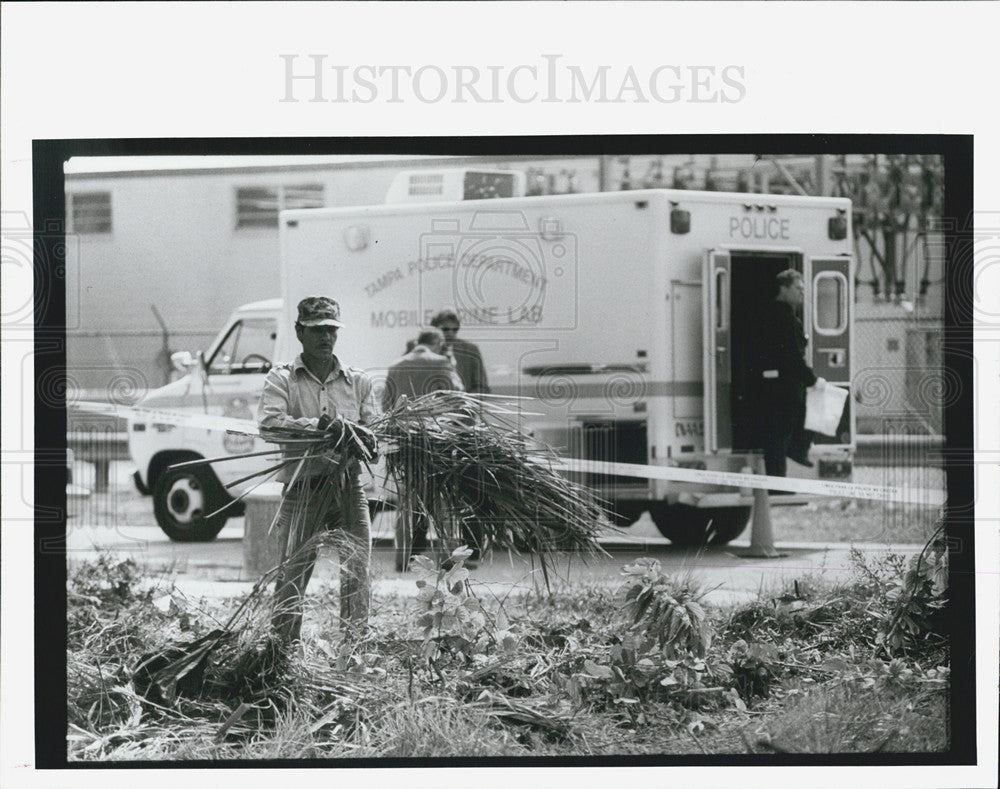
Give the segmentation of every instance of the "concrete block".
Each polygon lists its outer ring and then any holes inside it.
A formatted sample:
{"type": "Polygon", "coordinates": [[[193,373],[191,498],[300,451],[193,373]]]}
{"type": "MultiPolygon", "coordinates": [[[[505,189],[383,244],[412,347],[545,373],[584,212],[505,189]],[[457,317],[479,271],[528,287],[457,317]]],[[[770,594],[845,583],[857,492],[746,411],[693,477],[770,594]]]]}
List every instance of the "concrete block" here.
{"type": "Polygon", "coordinates": [[[245,521],[243,545],[243,569],[247,576],[259,577],[277,565],[281,556],[281,547],[276,526],[272,533],[268,533],[278,511],[283,486],[279,483],[265,483],[257,488],[244,499],[245,507],[245,521]]]}

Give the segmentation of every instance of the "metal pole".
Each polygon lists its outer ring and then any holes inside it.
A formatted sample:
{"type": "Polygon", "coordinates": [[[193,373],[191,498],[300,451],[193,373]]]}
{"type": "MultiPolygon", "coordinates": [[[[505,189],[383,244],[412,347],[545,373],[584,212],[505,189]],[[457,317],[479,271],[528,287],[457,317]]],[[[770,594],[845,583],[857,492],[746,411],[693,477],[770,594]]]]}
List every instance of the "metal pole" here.
{"type": "Polygon", "coordinates": [[[608,190],[608,171],[609,165],[608,160],[608,156],[604,155],[599,155],[599,191],[603,192],[608,190]]]}

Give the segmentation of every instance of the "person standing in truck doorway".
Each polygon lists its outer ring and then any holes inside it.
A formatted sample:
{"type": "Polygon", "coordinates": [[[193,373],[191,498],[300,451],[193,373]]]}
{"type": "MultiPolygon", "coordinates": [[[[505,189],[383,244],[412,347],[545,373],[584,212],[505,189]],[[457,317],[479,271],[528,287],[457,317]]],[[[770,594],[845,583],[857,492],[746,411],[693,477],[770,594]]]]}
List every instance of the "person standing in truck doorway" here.
{"type": "MultiPolygon", "coordinates": [[[[388,411],[403,398],[416,398],[438,391],[462,390],[463,386],[457,371],[447,356],[443,355],[444,336],[438,328],[428,328],[420,333],[412,345],[408,341],[406,354],[390,364],[382,397],[382,409],[388,411]]],[[[418,497],[427,503],[437,498],[424,481],[420,481],[416,468],[411,466],[405,475],[408,480],[415,481],[418,490],[400,491],[404,502],[397,513],[395,531],[395,568],[397,572],[406,572],[410,558],[425,552],[428,547],[429,518],[426,514],[417,511],[414,499],[418,497]]]]}
{"type": "Polygon", "coordinates": [[[460,322],[457,314],[452,308],[444,308],[431,319],[431,326],[440,330],[444,337],[444,354],[451,360],[457,371],[467,392],[488,394],[490,390],[486,371],[480,349],[474,344],[456,337],[460,327],[460,322]]]}
{"type": "Polygon", "coordinates": [[[757,339],[757,411],[761,416],[758,446],[763,449],[766,472],[769,476],[785,477],[787,473],[787,457],[809,464],[801,443],[805,412],[806,388],[817,383],[817,377],[804,359],[807,340],[797,312],[803,304],[805,292],[803,275],[794,269],[787,269],[776,276],[778,292],[769,309],[762,310],[757,339]]]}
{"type": "MultiPolygon", "coordinates": [[[[285,540],[287,561],[276,578],[272,627],[279,640],[288,645],[300,638],[304,594],[316,561],[317,549],[301,550],[302,545],[323,529],[340,529],[343,538],[337,543],[341,561],[340,608],[341,625],[350,639],[362,638],[367,631],[370,593],[370,514],[360,475],[360,461],[349,455],[340,464],[322,455],[282,468],[277,479],[285,484],[278,518],[279,538],[285,540]]],[[[377,414],[371,379],[360,369],[345,366],[333,352],[341,324],[339,304],[331,299],[317,295],[300,301],[294,330],[303,350],[292,363],[275,367],[267,374],[258,411],[259,427],[312,428],[342,434],[348,421],[374,457],[378,454],[374,435],[363,426],[377,414]]]]}

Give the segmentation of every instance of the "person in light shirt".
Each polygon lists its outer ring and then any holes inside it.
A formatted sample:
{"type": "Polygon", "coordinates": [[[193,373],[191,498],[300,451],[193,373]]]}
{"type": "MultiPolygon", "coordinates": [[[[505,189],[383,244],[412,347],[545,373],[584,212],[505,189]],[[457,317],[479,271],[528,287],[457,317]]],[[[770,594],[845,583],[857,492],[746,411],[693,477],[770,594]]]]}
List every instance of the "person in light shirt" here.
{"type": "MultiPolygon", "coordinates": [[[[297,551],[301,544],[323,529],[340,529],[344,537],[339,546],[341,565],[340,609],[341,625],[350,637],[359,638],[367,632],[370,594],[370,514],[361,479],[359,459],[351,457],[340,464],[319,455],[302,463],[285,466],[276,478],[285,484],[278,522],[281,538],[287,540],[289,558],[276,579],[272,627],[280,640],[289,644],[299,639],[302,621],[303,597],[315,565],[316,549],[297,551]]],[[[319,296],[303,299],[299,304],[295,331],[303,350],[292,363],[274,367],[266,377],[257,417],[260,428],[295,427],[343,432],[345,423],[349,421],[375,456],[378,451],[374,436],[363,427],[377,412],[372,382],[362,370],[344,365],[333,352],[341,326],[339,305],[333,299],[319,296]]]]}

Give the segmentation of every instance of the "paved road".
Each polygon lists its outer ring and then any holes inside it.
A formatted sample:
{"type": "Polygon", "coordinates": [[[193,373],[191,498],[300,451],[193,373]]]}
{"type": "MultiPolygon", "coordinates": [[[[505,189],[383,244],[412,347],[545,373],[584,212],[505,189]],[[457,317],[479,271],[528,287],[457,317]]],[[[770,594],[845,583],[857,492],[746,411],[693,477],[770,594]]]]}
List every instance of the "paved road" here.
{"type": "MultiPolygon", "coordinates": [[[[131,486],[129,464],[112,463],[112,485],[107,495],[70,499],[67,544],[69,562],[96,557],[104,550],[131,556],[140,564],[163,573],[190,597],[223,597],[245,593],[257,578],[243,570],[243,518],[232,518],[213,543],[173,544],[154,523],[150,498],[139,496],[131,486]]],[[[583,561],[580,556],[557,555],[552,586],[582,583],[614,586],[622,583],[620,568],[643,555],[657,559],[667,571],[695,573],[708,587],[719,587],[708,599],[720,603],[756,597],[761,589],[779,592],[795,578],[818,575],[834,581],[850,577],[850,544],[790,543],[779,539],[778,548],[789,555],[778,559],[746,559],[739,555],[749,544],[750,528],[740,540],[727,546],[696,551],[677,548],[661,536],[647,514],[626,529],[627,539],[605,544],[610,555],[583,561]]],[[[543,588],[539,567],[526,557],[497,554],[488,557],[473,573],[473,580],[502,595],[516,589],[543,588]]],[[[391,545],[393,513],[381,513],[374,522],[373,576],[376,594],[414,594],[416,575],[395,573],[391,545]]],[[[328,583],[336,578],[336,562],[333,557],[321,557],[317,570],[317,583],[328,583]]],[[[919,551],[920,545],[863,544],[868,554],[890,550],[901,554],[919,551]]],[[[86,486],[85,468],[73,478],[86,486]]]]}
{"type": "MultiPolygon", "coordinates": [[[[691,572],[709,587],[717,587],[709,596],[709,601],[720,605],[754,598],[762,591],[780,594],[794,579],[821,576],[833,582],[850,578],[849,544],[778,544],[787,555],[777,559],[751,559],[740,556],[749,543],[743,540],[723,547],[694,551],[674,547],[657,534],[653,523],[644,517],[629,529],[632,545],[621,541],[607,545],[610,555],[583,560],[579,555],[559,554],[555,558],[551,583],[555,589],[571,584],[616,586],[622,583],[621,567],[644,555],[658,560],[668,572],[691,572]]],[[[116,526],[70,522],[67,538],[69,563],[95,557],[105,550],[128,556],[175,584],[189,598],[234,596],[248,592],[256,578],[243,568],[243,518],[232,519],[212,543],[186,544],[170,542],[156,525],[123,522],[116,526]]],[[[487,557],[471,576],[485,594],[505,595],[511,592],[545,588],[539,565],[528,557],[496,553],[487,557]]],[[[415,574],[395,572],[391,544],[391,512],[376,518],[373,574],[375,594],[413,595],[417,591],[415,574]]],[[[335,583],[337,565],[334,554],[320,556],[315,584],[335,583]]],[[[892,546],[891,551],[910,553],[919,550],[919,546],[892,546]]],[[[868,552],[889,550],[888,546],[868,546],[868,552]]]]}

